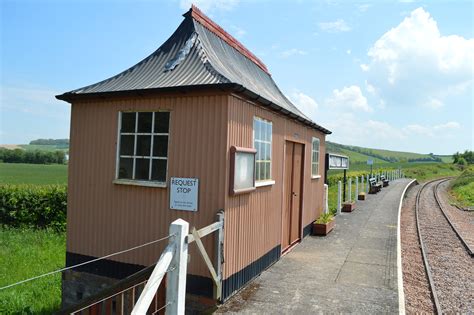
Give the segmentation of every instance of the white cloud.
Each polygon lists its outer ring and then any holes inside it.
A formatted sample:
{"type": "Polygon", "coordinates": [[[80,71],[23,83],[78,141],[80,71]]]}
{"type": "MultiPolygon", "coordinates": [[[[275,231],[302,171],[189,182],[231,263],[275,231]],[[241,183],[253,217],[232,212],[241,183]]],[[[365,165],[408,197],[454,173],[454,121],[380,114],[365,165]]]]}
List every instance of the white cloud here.
{"type": "Polygon", "coordinates": [[[247,32],[243,29],[240,27],[234,25],[230,26],[231,32],[231,33],[235,38],[239,39],[243,38],[246,34],[247,32]]]}
{"type": "Polygon", "coordinates": [[[323,22],[319,23],[319,26],[321,30],[332,33],[341,32],[346,32],[351,30],[351,27],[342,19],[337,19],[337,20],[329,22],[323,22]]]}
{"type": "Polygon", "coordinates": [[[180,8],[184,10],[188,10],[191,6],[193,4],[206,13],[206,11],[209,12],[215,10],[229,11],[235,8],[239,4],[240,0],[180,0],[180,8]]]}
{"type": "Polygon", "coordinates": [[[431,98],[425,103],[423,105],[428,108],[433,109],[438,109],[444,106],[443,102],[438,99],[434,98],[431,98]]]}
{"type": "Polygon", "coordinates": [[[330,106],[342,108],[349,108],[353,110],[357,111],[361,110],[365,112],[369,112],[373,110],[368,104],[367,98],[362,94],[360,87],[356,85],[351,85],[353,86],[345,87],[342,90],[334,89],[331,97],[326,100],[326,104],[330,106]]]}
{"type": "Polygon", "coordinates": [[[351,50],[349,49],[345,51],[347,52],[346,53],[349,55],[351,54],[351,50]]]}
{"type": "Polygon", "coordinates": [[[316,120],[316,113],[319,106],[318,105],[316,101],[311,97],[297,90],[294,90],[288,97],[305,115],[314,120],[316,120]]]}
{"type": "Polygon", "coordinates": [[[69,106],[63,102],[56,99],[55,95],[60,94],[59,92],[52,90],[40,88],[21,87],[1,86],[0,89],[0,100],[2,110],[19,112],[33,114],[41,116],[47,116],[54,117],[59,115],[69,114],[69,106]]]}
{"type": "Polygon", "coordinates": [[[444,124],[435,125],[433,128],[433,129],[438,130],[457,129],[461,128],[461,125],[457,122],[451,121],[444,124]]]}
{"type": "Polygon", "coordinates": [[[437,138],[448,132],[460,129],[461,125],[457,122],[453,121],[450,121],[445,123],[432,126],[427,125],[413,124],[408,125],[402,129],[408,135],[414,134],[416,135],[420,135],[432,138],[435,137],[437,138]]]}
{"type": "Polygon", "coordinates": [[[364,12],[368,10],[371,6],[371,4],[361,4],[357,7],[359,11],[360,12],[364,12]]]}
{"type": "Polygon", "coordinates": [[[422,8],[417,8],[397,26],[388,31],[377,40],[368,51],[369,64],[361,64],[362,70],[368,73],[371,83],[380,91],[382,96],[398,104],[415,104],[435,108],[442,107],[443,99],[451,94],[462,93],[466,90],[473,78],[472,74],[474,55],[474,39],[467,39],[457,35],[444,36],[440,32],[436,21],[422,8]]]}
{"type": "Polygon", "coordinates": [[[376,90],[374,86],[370,84],[367,80],[365,80],[365,84],[367,92],[373,95],[375,95],[376,94],[376,90]]]}
{"type": "Polygon", "coordinates": [[[306,55],[307,53],[306,51],[294,48],[287,50],[281,52],[280,55],[281,57],[286,58],[296,55],[306,55]]]}

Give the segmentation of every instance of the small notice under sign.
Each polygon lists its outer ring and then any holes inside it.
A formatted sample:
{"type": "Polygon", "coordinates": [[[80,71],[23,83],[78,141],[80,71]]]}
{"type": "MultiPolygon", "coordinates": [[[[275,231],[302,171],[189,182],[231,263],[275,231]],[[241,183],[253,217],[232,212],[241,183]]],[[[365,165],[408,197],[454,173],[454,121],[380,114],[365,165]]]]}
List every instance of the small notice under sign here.
{"type": "Polygon", "coordinates": [[[179,210],[194,211],[198,211],[198,202],[199,180],[196,178],[183,178],[171,177],[170,205],[170,209],[179,210]]]}

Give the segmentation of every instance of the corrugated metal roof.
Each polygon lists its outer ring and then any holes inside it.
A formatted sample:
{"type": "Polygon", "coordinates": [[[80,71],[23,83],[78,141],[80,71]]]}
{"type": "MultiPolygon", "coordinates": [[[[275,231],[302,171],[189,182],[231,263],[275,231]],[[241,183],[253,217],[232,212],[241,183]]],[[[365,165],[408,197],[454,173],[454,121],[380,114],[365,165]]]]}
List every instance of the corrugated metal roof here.
{"type": "Polygon", "coordinates": [[[313,122],[285,97],[273,80],[266,67],[262,62],[235,39],[193,6],[185,15],[185,19],[169,39],[153,53],[139,63],[117,75],[103,81],[59,95],[56,98],[69,101],[77,97],[90,95],[107,94],[115,92],[128,92],[175,88],[179,87],[224,86],[245,94],[268,106],[327,134],[331,132],[313,122]]]}

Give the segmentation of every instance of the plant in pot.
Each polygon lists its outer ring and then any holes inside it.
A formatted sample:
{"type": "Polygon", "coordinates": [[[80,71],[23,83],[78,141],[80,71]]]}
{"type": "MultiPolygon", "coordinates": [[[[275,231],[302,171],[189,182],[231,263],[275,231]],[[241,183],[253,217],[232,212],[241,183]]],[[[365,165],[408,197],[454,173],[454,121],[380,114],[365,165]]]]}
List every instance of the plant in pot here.
{"type": "Polygon", "coordinates": [[[325,213],[320,216],[313,224],[313,235],[326,235],[334,228],[335,224],[335,222],[333,214],[329,213],[325,213]]]}
{"type": "Polygon", "coordinates": [[[365,200],[366,198],[366,193],[364,192],[360,192],[358,196],[358,200],[365,200]]]}
{"type": "Polygon", "coordinates": [[[342,212],[350,212],[354,211],[355,207],[355,201],[349,200],[351,201],[347,201],[342,204],[342,212]]]}

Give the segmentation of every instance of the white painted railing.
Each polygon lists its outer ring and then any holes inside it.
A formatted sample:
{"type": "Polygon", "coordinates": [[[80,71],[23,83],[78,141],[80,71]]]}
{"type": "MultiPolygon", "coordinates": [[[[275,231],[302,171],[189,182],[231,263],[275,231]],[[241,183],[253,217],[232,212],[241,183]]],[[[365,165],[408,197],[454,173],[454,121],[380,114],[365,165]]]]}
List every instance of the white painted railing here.
{"type": "Polygon", "coordinates": [[[185,314],[186,281],[188,257],[188,245],[195,242],[203,259],[207,266],[214,282],[215,291],[214,295],[216,299],[221,299],[222,283],[222,279],[221,264],[223,260],[222,256],[224,217],[223,212],[218,212],[218,221],[198,230],[193,227],[189,235],[189,223],[181,219],[175,220],[170,226],[169,233],[170,237],[168,245],[162,253],[132,312],[133,315],[146,314],[152,302],[163,279],[166,273],[166,304],[161,308],[166,308],[166,314],[185,314]],[[206,236],[218,230],[217,242],[216,269],[212,264],[211,259],[208,255],[201,240],[201,238],[206,236]]]}

